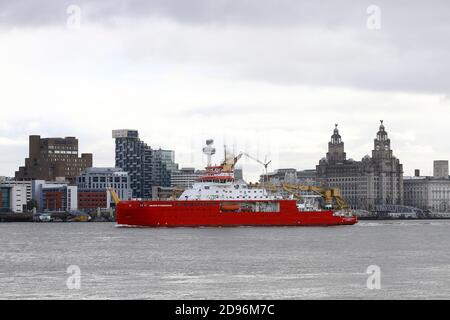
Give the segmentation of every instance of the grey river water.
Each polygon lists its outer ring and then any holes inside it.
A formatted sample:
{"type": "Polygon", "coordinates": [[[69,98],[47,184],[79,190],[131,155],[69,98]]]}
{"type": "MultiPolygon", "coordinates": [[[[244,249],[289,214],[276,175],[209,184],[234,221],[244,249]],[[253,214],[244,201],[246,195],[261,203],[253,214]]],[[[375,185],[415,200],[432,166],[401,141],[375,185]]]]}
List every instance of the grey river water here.
{"type": "Polygon", "coordinates": [[[0,223],[0,299],[279,299],[410,299],[450,299],[450,220],[416,220],[412,221],[362,221],[354,226],[326,227],[272,227],[148,229],[144,228],[118,228],[112,223],[0,223]],[[370,265],[380,266],[381,274],[381,289],[368,289],[366,283],[369,276],[366,271],[370,265]],[[66,282],[70,275],[66,269],[72,265],[79,266],[81,289],[69,289],[66,282]]]}

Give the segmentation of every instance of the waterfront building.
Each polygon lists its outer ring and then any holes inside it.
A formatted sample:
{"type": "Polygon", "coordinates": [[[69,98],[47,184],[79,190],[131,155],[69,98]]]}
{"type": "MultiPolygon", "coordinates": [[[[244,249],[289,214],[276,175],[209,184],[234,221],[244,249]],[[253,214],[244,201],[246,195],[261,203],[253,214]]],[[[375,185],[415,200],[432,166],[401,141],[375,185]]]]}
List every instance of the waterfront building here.
{"type": "Polygon", "coordinates": [[[6,180],[0,181],[0,187],[7,187],[18,186],[22,186],[25,188],[25,192],[26,202],[31,201],[32,199],[32,182],[30,181],[19,181],[11,179],[12,180],[6,180]]]}
{"type": "Polygon", "coordinates": [[[26,211],[27,195],[27,189],[25,185],[21,184],[8,184],[0,183],[0,212],[5,212],[22,213],[26,211]]]}
{"type": "Polygon", "coordinates": [[[139,139],[139,135],[137,130],[126,130],[113,130],[112,136],[115,140],[115,166],[121,168],[129,174],[130,180],[130,185],[133,193],[133,197],[137,198],[152,199],[152,187],[157,186],[170,187],[171,183],[171,168],[177,167],[172,163],[174,159],[174,155],[173,151],[165,150],[155,150],[139,139]]]}
{"type": "Polygon", "coordinates": [[[84,153],[78,156],[78,141],[75,137],[55,138],[42,138],[38,135],[31,135],[29,138],[29,156],[25,160],[25,166],[20,167],[18,171],[16,171],[15,176],[16,180],[43,180],[52,181],[63,178],[73,183],[82,170],[88,167],[92,167],[93,157],[91,153],[84,153]]]}
{"type": "Polygon", "coordinates": [[[48,211],[65,211],[69,212],[77,209],[77,187],[69,185],[69,181],[52,181],[36,180],[32,181],[32,197],[37,203],[39,212],[48,211]]]}
{"type": "Polygon", "coordinates": [[[69,212],[77,210],[78,206],[77,187],[68,185],[62,186],[58,186],[55,185],[51,186],[46,186],[42,188],[42,204],[43,202],[42,211],[62,211],[69,212]]]}
{"type": "Polygon", "coordinates": [[[121,199],[128,200],[132,198],[132,192],[130,184],[130,179],[128,173],[119,168],[87,168],[77,177],[78,197],[78,209],[86,211],[93,211],[99,208],[104,208],[109,209],[111,206],[111,197],[108,188],[112,188],[121,199]]]}
{"type": "Polygon", "coordinates": [[[412,177],[404,177],[404,201],[406,205],[417,207],[423,210],[440,213],[450,212],[450,181],[448,173],[448,161],[434,161],[434,165],[433,176],[420,176],[418,170],[416,170],[416,175],[412,177]]]}
{"type": "Polygon", "coordinates": [[[78,191],[78,209],[85,212],[92,212],[96,211],[100,208],[101,209],[107,209],[111,208],[111,196],[109,192],[105,191],[78,191]]]}
{"type": "Polygon", "coordinates": [[[351,207],[355,209],[373,210],[378,205],[399,205],[403,204],[403,167],[399,160],[394,156],[388,135],[382,120],[379,129],[374,140],[374,148],[372,151],[372,156],[367,155],[360,161],[356,161],[352,159],[347,159],[343,142],[336,124],[331,140],[328,145],[328,152],[325,157],[320,160],[319,164],[316,168],[319,182],[329,188],[337,188],[341,189],[342,195],[351,207]]]}

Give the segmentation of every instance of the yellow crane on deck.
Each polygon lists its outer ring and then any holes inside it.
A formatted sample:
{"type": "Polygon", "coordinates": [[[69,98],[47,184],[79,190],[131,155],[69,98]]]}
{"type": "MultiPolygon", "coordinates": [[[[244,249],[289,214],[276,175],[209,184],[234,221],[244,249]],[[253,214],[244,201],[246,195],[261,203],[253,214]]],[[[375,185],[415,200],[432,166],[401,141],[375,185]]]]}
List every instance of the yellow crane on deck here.
{"type": "Polygon", "coordinates": [[[327,205],[331,205],[333,208],[340,209],[348,209],[349,207],[345,200],[341,197],[341,190],[338,188],[334,188],[328,189],[320,187],[314,186],[294,184],[282,184],[281,186],[283,190],[292,194],[295,198],[300,199],[302,196],[297,191],[310,191],[314,192],[319,195],[321,195],[327,205]]]}
{"type": "Polygon", "coordinates": [[[111,197],[113,200],[116,206],[118,205],[121,200],[119,196],[117,194],[113,188],[109,188],[107,189],[111,196],[111,197]]]}
{"type": "MultiPolygon", "coordinates": [[[[349,209],[349,207],[347,203],[341,194],[341,190],[338,188],[330,188],[330,189],[314,186],[305,185],[297,184],[292,184],[284,183],[279,185],[269,184],[264,184],[263,187],[267,190],[271,192],[276,193],[282,191],[292,194],[295,199],[300,199],[304,197],[298,192],[305,191],[309,191],[313,192],[318,195],[320,195],[326,204],[338,210],[349,209]]],[[[249,187],[260,187],[259,183],[254,184],[250,184],[249,187]]]]}

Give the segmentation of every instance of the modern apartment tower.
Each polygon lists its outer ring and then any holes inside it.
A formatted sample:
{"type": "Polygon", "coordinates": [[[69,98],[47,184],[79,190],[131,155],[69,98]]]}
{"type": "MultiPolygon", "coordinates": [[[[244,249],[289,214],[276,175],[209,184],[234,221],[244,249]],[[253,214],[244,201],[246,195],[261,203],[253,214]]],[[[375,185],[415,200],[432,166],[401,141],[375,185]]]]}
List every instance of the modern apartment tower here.
{"type": "Polygon", "coordinates": [[[173,151],[157,149],[153,149],[144,142],[139,139],[139,135],[137,130],[132,130],[124,129],[122,130],[113,130],[112,136],[115,140],[115,166],[121,168],[129,174],[130,180],[130,185],[135,198],[152,199],[152,187],[157,186],[166,187],[170,187],[171,181],[171,172],[170,167],[174,166],[173,161],[174,155],[173,151]]]}
{"type": "Polygon", "coordinates": [[[84,153],[78,156],[78,141],[75,137],[55,138],[42,138],[38,135],[31,135],[29,138],[29,157],[25,159],[25,166],[20,167],[18,171],[16,171],[15,176],[16,180],[42,180],[53,181],[59,179],[66,180],[73,183],[82,170],[88,167],[92,167],[93,157],[91,153],[84,153]]]}

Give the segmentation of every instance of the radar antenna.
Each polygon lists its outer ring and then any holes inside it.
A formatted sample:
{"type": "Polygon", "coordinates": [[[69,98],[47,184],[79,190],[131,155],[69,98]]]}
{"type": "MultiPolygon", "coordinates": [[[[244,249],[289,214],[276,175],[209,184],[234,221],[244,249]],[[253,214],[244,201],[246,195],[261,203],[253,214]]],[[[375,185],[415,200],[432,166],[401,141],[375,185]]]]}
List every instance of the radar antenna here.
{"type": "Polygon", "coordinates": [[[216,151],[216,150],[213,146],[214,139],[207,139],[206,141],[206,145],[203,149],[203,153],[207,156],[207,165],[208,167],[211,166],[211,161],[212,155],[214,155],[216,151]]]}

